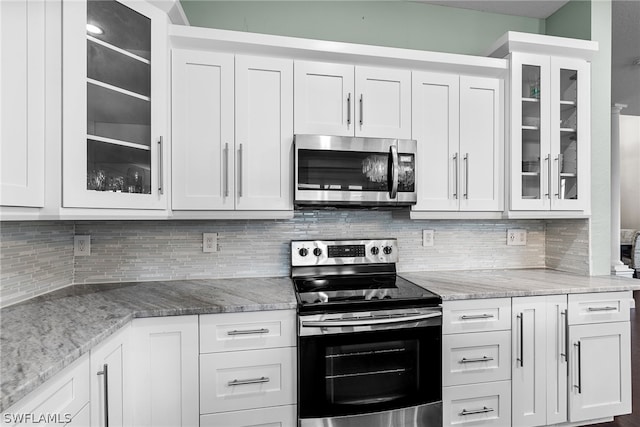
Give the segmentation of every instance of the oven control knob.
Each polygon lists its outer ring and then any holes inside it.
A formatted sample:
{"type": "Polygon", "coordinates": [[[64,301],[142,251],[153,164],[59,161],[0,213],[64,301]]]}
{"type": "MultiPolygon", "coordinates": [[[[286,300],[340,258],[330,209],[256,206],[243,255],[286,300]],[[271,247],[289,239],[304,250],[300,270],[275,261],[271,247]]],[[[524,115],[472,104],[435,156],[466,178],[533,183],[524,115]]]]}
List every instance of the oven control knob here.
{"type": "Polygon", "coordinates": [[[316,247],[316,248],[313,249],[313,254],[316,256],[320,256],[322,253],[322,249],[316,247]]]}
{"type": "Polygon", "coordinates": [[[371,248],[371,254],[374,255],[374,256],[379,254],[379,248],[374,246],[374,247],[371,248]]]}
{"type": "Polygon", "coordinates": [[[393,249],[391,246],[385,246],[383,249],[384,254],[388,255],[392,253],[393,249]]]}
{"type": "Polygon", "coordinates": [[[308,249],[304,248],[300,248],[298,252],[301,257],[306,257],[308,254],[308,249]]]}

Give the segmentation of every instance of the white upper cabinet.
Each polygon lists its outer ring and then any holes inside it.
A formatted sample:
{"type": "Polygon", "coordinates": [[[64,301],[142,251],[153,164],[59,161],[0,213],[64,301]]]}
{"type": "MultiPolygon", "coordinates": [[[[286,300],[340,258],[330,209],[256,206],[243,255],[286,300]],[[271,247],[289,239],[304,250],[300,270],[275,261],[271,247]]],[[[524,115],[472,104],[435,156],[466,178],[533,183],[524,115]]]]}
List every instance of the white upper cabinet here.
{"type": "Polygon", "coordinates": [[[159,9],[143,1],[70,1],[63,2],[63,200],[62,207],[166,209],[165,166],[167,107],[167,16],[159,9]]]}
{"type": "Polygon", "coordinates": [[[259,57],[174,49],[172,61],[173,188],[172,205],[173,210],[202,210],[289,211],[293,209],[292,190],[293,96],[293,60],[259,57]]]}
{"type": "Polygon", "coordinates": [[[501,83],[500,79],[462,76],[424,72],[414,72],[412,86],[412,135],[418,142],[419,161],[417,165],[418,199],[413,211],[502,211],[502,133],[501,128],[502,120],[501,83]]]}
{"type": "Polygon", "coordinates": [[[331,135],[407,139],[411,139],[411,71],[399,69],[369,67],[306,61],[295,61],[295,134],[322,134],[331,135]]]}
{"type": "Polygon", "coordinates": [[[44,207],[45,130],[45,1],[14,0],[0,2],[0,205],[7,206],[44,207]]]}

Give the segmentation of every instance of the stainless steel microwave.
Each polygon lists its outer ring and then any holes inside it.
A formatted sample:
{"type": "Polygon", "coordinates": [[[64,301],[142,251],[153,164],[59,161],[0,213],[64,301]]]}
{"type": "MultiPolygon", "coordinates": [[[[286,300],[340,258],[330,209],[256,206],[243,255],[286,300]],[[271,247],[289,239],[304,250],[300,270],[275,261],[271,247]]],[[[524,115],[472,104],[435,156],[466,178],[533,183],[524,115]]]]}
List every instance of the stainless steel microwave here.
{"type": "Polygon", "coordinates": [[[295,182],[294,197],[296,206],[408,206],[416,203],[416,164],[417,144],[415,140],[411,140],[313,135],[294,135],[294,168],[295,182]]]}

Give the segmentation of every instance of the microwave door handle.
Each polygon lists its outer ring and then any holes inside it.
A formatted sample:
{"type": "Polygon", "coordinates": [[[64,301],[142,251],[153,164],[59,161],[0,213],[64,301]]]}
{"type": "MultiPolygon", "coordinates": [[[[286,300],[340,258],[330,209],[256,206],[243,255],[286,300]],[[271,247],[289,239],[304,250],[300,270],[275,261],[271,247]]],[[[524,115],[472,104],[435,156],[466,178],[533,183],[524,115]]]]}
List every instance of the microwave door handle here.
{"type": "Polygon", "coordinates": [[[398,151],[396,145],[392,145],[390,148],[391,168],[390,186],[389,195],[391,199],[395,199],[397,197],[399,168],[398,167],[398,151]]]}

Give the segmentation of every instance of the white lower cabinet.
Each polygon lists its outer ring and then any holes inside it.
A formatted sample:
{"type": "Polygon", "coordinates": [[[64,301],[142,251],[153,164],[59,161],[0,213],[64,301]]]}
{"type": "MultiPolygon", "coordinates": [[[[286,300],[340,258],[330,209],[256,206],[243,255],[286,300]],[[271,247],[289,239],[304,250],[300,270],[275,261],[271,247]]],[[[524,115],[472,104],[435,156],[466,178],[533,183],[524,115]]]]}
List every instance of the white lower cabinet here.
{"type": "Polygon", "coordinates": [[[247,427],[252,426],[294,426],[296,417],[296,383],[295,310],[279,310],[275,311],[200,315],[200,422],[202,426],[247,427]]]}
{"type": "Polygon", "coordinates": [[[510,381],[502,381],[498,382],[471,384],[462,386],[444,387],[443,392],[443,426],[488,426],[505,427],[510,425],[511,413],[511,404],[510,381]]]}
{"type": "Polygon", "coordinates": [[[131,391],[132,425],[149,427],[156,426],[199,426],[198,391],[198,315],[134,319],[132,323],[131,391]]]}

